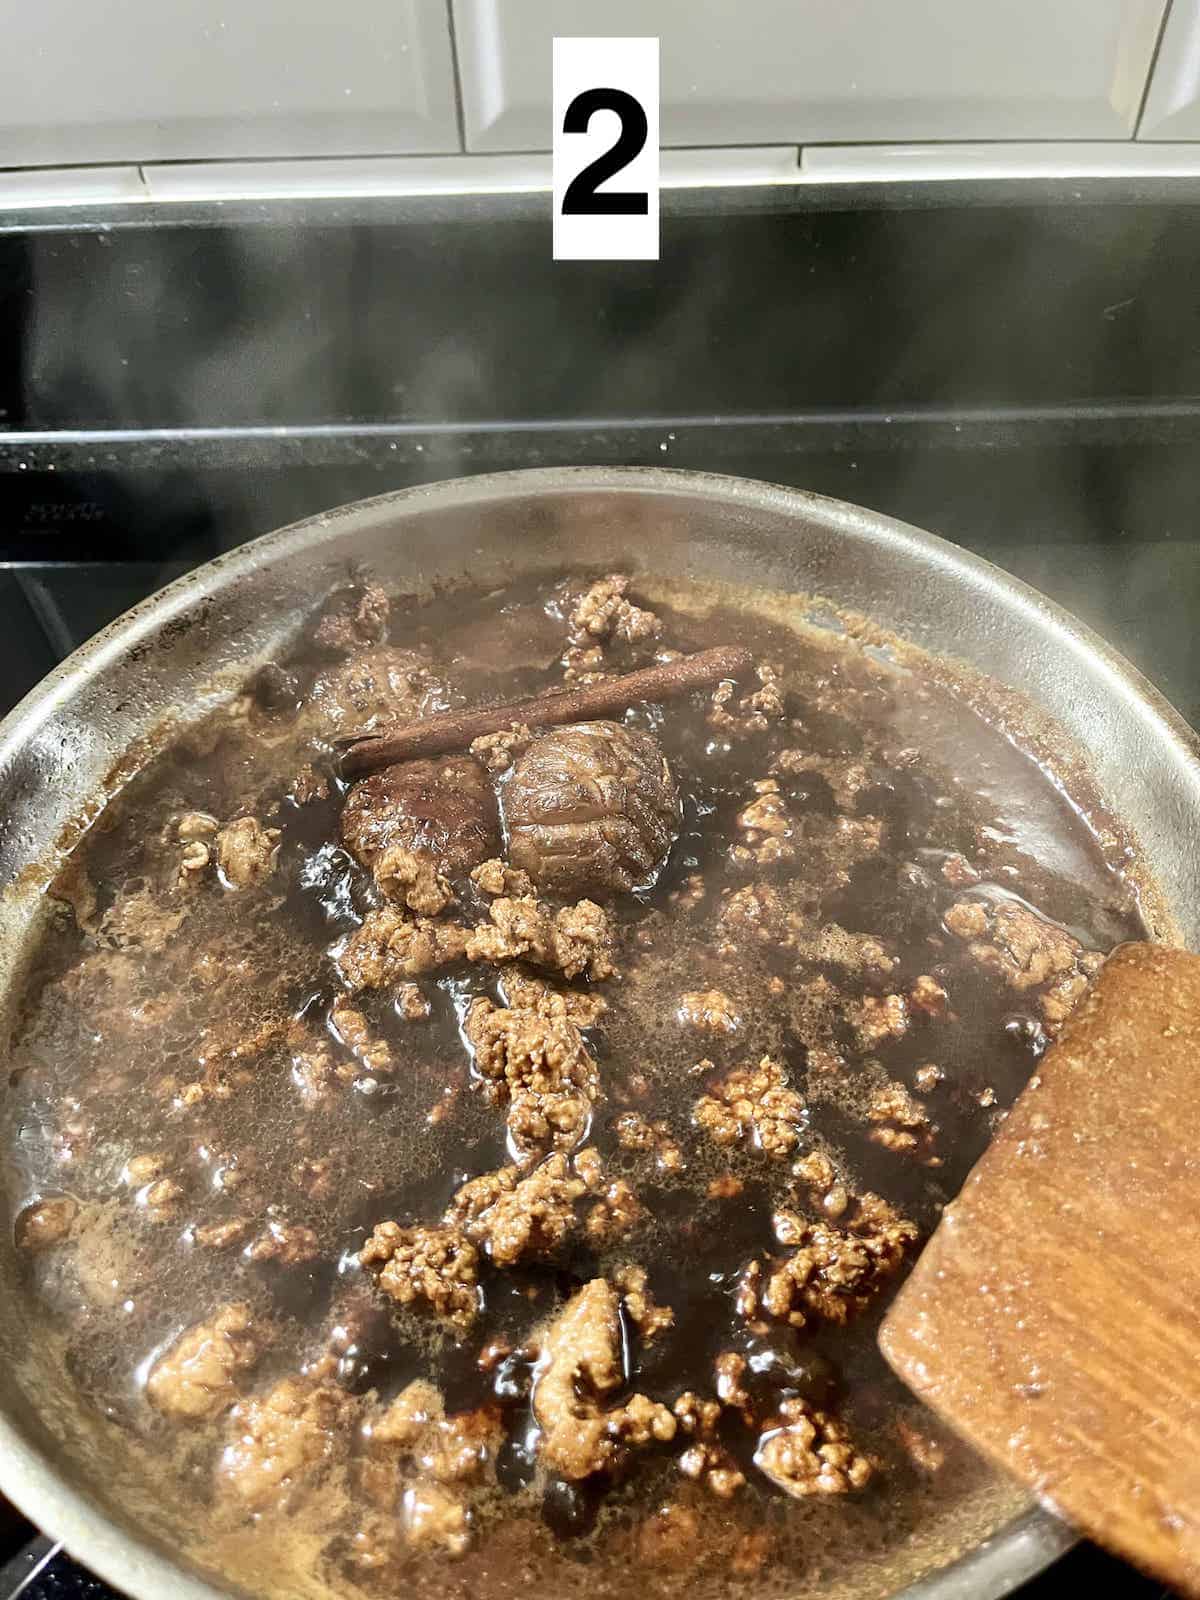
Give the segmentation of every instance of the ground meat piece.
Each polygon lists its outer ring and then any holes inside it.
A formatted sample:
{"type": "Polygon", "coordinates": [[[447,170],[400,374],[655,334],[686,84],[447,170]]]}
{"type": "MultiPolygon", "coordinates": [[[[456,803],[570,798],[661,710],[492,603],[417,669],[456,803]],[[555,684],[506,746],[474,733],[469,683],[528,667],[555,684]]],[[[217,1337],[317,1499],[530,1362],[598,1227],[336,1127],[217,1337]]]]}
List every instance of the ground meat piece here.
{"type": "Polygon", "coordinates": [[[449,756],[434,760],[417,760],[396,764],[357,782],[351,789],[341,814],[341,837],[347,848],[368,868],[391,847],[399,847],[419,857],[450,879],[460,878],[494,853],[498,842],[498,822],[493,788],[483,768],[469,756],[449,756]]]}
{"type": "MultiPolygon", "coordinates": [[[[326,1042],[298,1029],[290,1037],[291,1078],[306,1103],[313,1106],[328,1092],[334,1081],[343,1078],[343,1073],[335,1064],[331,1050],[326,1042]]],[[[357,1075],[357,1065],[343,1064],[348,1069],[345,1073],[346,1081],[352,1081],[357,1075]]]]}
{"type": "Polygon", "coordinates": [[[350,993],[395,986],[406,979],[450,965],[464,956],[468,937],[467,929],[453,923],[442,923],[423,917],[411,917],[392,905],[369,913],[359,928],[350,935],[336,955],[338,971],[350,993]]]}
{"type": "Polygon", "coordinates": [[[785,714],[786,704],[777,669],[766,663],[758,663],[755,669],[760,687],[736,700],[736,686],[732,680],[723,680],[713,692],[706,720],[711,726],[731,735],[742,736],[767,732],[771,725],[785,714]]]}
{"type": "Polygon", "coordinates": [[[382,1413],[369,1416],[362,1424],[363,1438],[377,1455],[381,1453],[394,1457],[397,1452],[404,1453],[424,1438],[433,1424],[444,1417],[444,1401],[440,1390],[432,1383],[422,1378],[409,1383],[391,1402],[382,1413]]]}
{"type": "Polygon", "coordinates": [[[603,1186],[605,1174],[603,1161],[597,1149],[592,1146],[578,1152],[573,1159],[574,1169],[592,1194],[599,1193],[603,1186]]]}
{"type": "Polygon", "coordinates": [[[322,1201],[328,1198],[333,1191],[333,1164],[328,1156],[313,1158],[309,1157],[301,1160],[292,1168],[289,1175],[291,1182],[313,1200],[322,1201]]]}
{"type": "Polygon", "coordinates": [[[753,1422],[755,1409],[754,1401],[747,1386],[748,1363],[744,1355],[734,1351],[719,1353],[713,1364],[716,1392],[722,1405],[739,1412],[748,1424],[753,1422]]]}
{"type": "Polygon", "coordinates": [[[379,643],[385,637],[390,614],[390,604],[386,592],[374,583],[369,582],[336,590],[327,601],[313,633],[313,642],[320,648],[337,654],[352,653],[367,644],[379,643]]]}
{"type": "Polygon", "coordinates": [[[190,812],[180,818],[176,828],[177,837],[183,848],[179,857],[178,882],[185,887],[197,884],[210,865],[212,857],[212,841],[219,828],[218,819],[206,813],[190,812]]]}
{"type": "Polygon", "coordinates": [[[756,1576],[766,1564],[773,1547],[772,1535],[765,1529],[754,1529],[741,1534],[737,1540],[729,1564],[730,1570],[736,1577],[744,1579],[756,1576]]]}
{"type": "Polygon", "coordinates": [[[403,1020],[411,1022],[427,1020],[432,1012],[431,1002],[416,983],[406,982],[399,985],[394,1002],[396,1012],[403,1020]]]}
{"type": "Polygon", "coordinates": [[[598,645],[568,645],[561,657],[565,681],[570,684],[586,685],[604,680],[614,674],[606,670],[607,664],[603,648],[598,645]]]}
{"type": "Polygon", "coordinates": [[[195,842],[184,846],[179,857],[179,881],[185,886],[200,882],[200,875],[207,871],[214,854],[203,841],[198,838],[195,842]]]}
{"type": "Polygon", "coordinates": [[[708,1185],[706,1191],[708,1198],[721,1200],[738,1198],[744,1191],[745,1186],[742,1180],[736,1177],[731,1173],[726,1172],[711,1180],[708,1185]]]}
{"type": "Polygon", "coordinates": [[[164,905],[150,887],[142,887],[135,892],[123,888],[99,918],[99,934],[104,945],[130,948],[142,955],[157,955],[166,949],[184,921],[185,911],[164,905]]]}
{"type": "Polygon", "coordinates": [[[966,859],[961,853],[954,852],[948,855],[942,864],[941,875],[945,882],[956,888],[970,887],[979,882],[980,874],[966,859]]]}
{"type": "Polygon", "coordinates": [[[683,1432],[690,1437],[704,1438],[713,1436],[719,1423],[722,1409],[720,1401],[703,1399],[692,1391],[686,1391],[677,1398],[672,1408],[683,1432]]]}
{"type": "Polygon", "coordinates": [[[656,1166],[661,1174],[680,1172],[685,1164],[682,1150],[671,1134],[669,1126],[663,1119],[651,1123],[639,1113],[631,1111],[623,1113],[614,1120],[613,1129],[618,1142],[623,1148],[643,1152],[653,1152],[656,1166]]]}
{"type": "Polygon", "coordinates": [[[215,844],[218,869],[222,884],[229,889],[239,890],[264,882],[274,870],[281,833],[277,828],[264,828],[254,817],[241,817],[229,824],[217,834],[215,844]]]}
{"type": "Polygon", "coordinates": [[[176,825],[176,835],[180,842],[188,843],[213,837],[219,830],[218,820],[211,814],[193,811],[182,815],[176,825]]]}
{"type": "Polygon", "coordinates": [[[498,1412],[482,1409],[434,1419],[433,1427],[417,1442],[412,1454],[421,1471],[439,1483],[477,1482],[483,1479],[503,1438],[503,1430],[498,1412]]]}
{"type": "Polygon", "coordinates": [[[612,1281],[620,1292],[625,1310],[636,1327],[644,1344],[651,1344],[674,1325],[674,1310],[657,1304],[648,1286],[648,1274],[644,1266],[628,1264],[615,1269],[612,1281]]]}
{"type": "Polygon", "coordinates": [[[566,1019],[581,1029],[593,1027],[608,1008],[608,1002],[599,992],[555,989],[517,965],[503,968],[499,986],[506,1005],[515,1010],[531,1011],[546,1019],[566,1019]]]}
{"type": "Polygon", "coordinates": [[[837,1169],[828,1154],[822,1151],[812,1151],[796,1162],[793,1168],[794,1173],[819,1193],[824,1193],[834,1186],[838,1179],[837,1169]]]}
{"type": "Polygon", "coordinates": [[[503,787],[502,806],[512,864],[526,871],[540,888],[558,894],[610,894],[653,885],[677,834],[682,816],[678,790],[664,755],[651,735],[615,722],[599,721],[550,729],[538,736],[515,764],[503,787]]]}
{"type": "Polygon", "coordinates": [[[407,1543],[416,1549],[439,1548],[456,1557],[464,1553],[470,1542],[470,1524],[467,1508],[459,1498],[434,1483],[419,1482],[406,1489],[403,1496],[401,1525],[407,1543]]]}
{"type": "Polygon", "coordinates": [[[843,1424],[827,1413],[814,1409],[803,1399],[788,1399],[781,1404],[779,1425],[761,1433],[753,1460],[761,1472],[786,1493],[797,1498],[818,1494],[840,1494],[863,1488],[872,1476],[872,1464],[851,1445],[843,1424]]]}
{"type": "Polygon", "coordinates": [[[78,1203],[66,1195],[46,1198],[25,1207],[18,1215],[15,1226],[15,1238],[19,1248],[33,1252],[53,1247],[68,1237],[79,1210],[78,1203]]]}
{"type": "Polygon", "coordinates": [[[582,636],[605,640],[615,638],[628,643],[657,638],[661,631],[661,621],[654,612],[638,607],[626,598],[630,582],[626,576],[613,574],[594,582],[574,607],[569,618],[573,637],[576,641],[582,636]]]}
{"type": "Polygon", "coordinates": [[[694,1105],[693,1120],[718,1145],[727,1145],[747,1140],[768,1155],[780,1158],[794,1151],[807,1115],[803,1097],[787,1086],[786,1071],[782,1064],[765,1055],[757,1065],[746,1064],[730,1072],[694,1105]]]}
{"type": "Polygon", "coordinates": [[[395,1468],[399,1462],[413,1467],[425,1478],[441,1484],[481,1482],[488,1475],[504,1433],[498,1412],[489,1408],[446,1416],[443,1396],[432,1383],[419,1379],[409,1383],[381,1414],[369,1416],[360,1429],[373,1466],[384,1470],[368,1472],[367,1487],[384,1510],[394,1504],[395,1468]]]}
{"type": "Polygon", "coordinates": [[[1082,971],[1062,978],[1045,990],[1039,1000],[1047,1033],[1053,1037],[1065,1022],[1088,987],[1089,973],[1098,970],[1099,960],[1092,966],[1092,956],[1090,952],[1081,958],[1082,971]]]}
{"type": "Polygon", "coordinates": [[[850,1008],[849,1018],[859,1049],[874,1050],[889,1042],[902,1038],[909,1027],[908,1005],[905,996],[898,994],[888,994],[883,996],[867,995],[850,1008]]]}
{"type": "Polygon", "coordinates": [[[221,1250],[244,1243],[255,1225],[251,1218],[240,1216],[221,1222],[206,1224],[194,1228],[190,1235],[192,1243],[201,1249],[221,1250]]]}
{"type": "Polygon", "coordinates": [[[895,969],[898,961],[875,936],[848,931],[833,921],[814,928],[807,911],[808,892],[803,886],[754,883],[725,896],[718,915],[720,930],[733,950],[755,945],[767,945],[779,950],[793,951],[803,961],[834,967],[856,975],[886,976],[895,969]]]}
{"type": "Polygon", "coordinates": [[[122,1182],[131,1187],[137,1188],[151,1182],[162,1174],[167,1164],[166,1156],[158,1152],[147,1152],[131,1158],[126,1162],[121,1174],[122,1182]]]}
{"type": "Polygon", "coordinates": [[[393,1069],[394,1063],[391,1049],[387,1041],[374,1037],[364,1014],[347,1003],[345,997],[339,997],[331,1007],[329,1021],[337,1036],[372,1073],[387,1073],[393,1069]]]}
{"type": "Polygon", "coordinates": [[[666,1408],[637,1393],[622,1407],[606,1412],[600,1406],[623,1382],[618,1294],[604,1278],[592,1279],[569,1301],[543,1335],[532,1394],[533,1415],[541,1431],[536,1448],[545,1467],[574,1482],[618,1466],[625,1446],[670,1441],[676,1433],[676,1420],[666,1408]]]}
{"type": "Polygon", "coordinates": [[[596,982],[618,974],[613,959],[616,940],[615,929],[608,913],[592,901],[584,899],[571,906],[562,907],[556,914],[554,941],[558,963],[567,978],[583,974],[596,982]]]}
{"type": "Polygon", "coordinates": [[[256,1363],[263,1343],[261,1333],[252,1326],[250,1309],[245,1303],[234,1303],[222,1307],[213,1317],[186,1330],[152,1368],[146,1382],[146,1395],[156,1409],[175,1420],[200,1421],[214,1418],[233,1404],[237,1397],[235,1375],[256,1363]]]}
{"type": "Polygon", "coordinates": [[[786,904],[778,886],[755,882],[726,896],[722,903],[718,919],[723,932],[730,939],[771,945],[783,949],[792,949],[803,926],[802,919],[786,904]]]}
{"type": "Polygon", "coordinates": [[[946,927],[957,937],[964,940],[971,940],[983,938],[989,930],[989,920],[987,908],[984,903],[977,901],[958,901],[951,905],[945,913],[944,920],[946,927]]]}
{"type": "Polygon", "coordinates": [[[281,1218],[271,1218],[263,1234],[248,1247],[246,1254],[254,1262],[275,1261],[284,1266],[300,1265],[315,1260],[319,1253],[319,1240],[314,1230],[307,1225],[289,1222],[281,1218]]]}
{"type": "Polygon", "coordinates": [[[862,863],[878,855],[883,843],[883,821],[876,817],[826,817],[819,814],[806,814],[801,820],[801,841],[798,847],[808,881],[820,887],[822,895],[844,888],[849,884],[851,872],[862,863]]]}
{"type": "Polygon", "coordinates": [[[738,1309],[749,1321],[764,1315],[800,1328],[814,1318],[842,1326],[871,1303],[885,1282],[899,1270],[907,1251],[917,1236],[917,1229],[875,1195],[863,1195],[852,1218],[841,1226],[810,1220],[789,1209],[777,1211],[774,1222],[777,1239],[794,1253],[782,1261],[754,1262],[746,1269],[738,1289],[738,1309]]]}
{"type": "Polygon", "coordinates": [[[809,1185],[814,1199],[826,1216],[836,1221],[845,1213],[851,1202],[851,1195],[847,1184],[827,1154],[820,1151],[813,1151],[793,1164],[793,1173],[809,1185]]]}
{"type": "Polygon", "coordinates": [[[448,1225],[459,1228],[485,1251],[498,1266],[510,1266],[527,1259],[543,1258],[554,1253],[578,1225],[574,1203],[587,1193],[587,1183],[572,1174],[565,1156],[555,1153],[523,1176],[519,1167],[509,1166],[470,1181],[458,1190],[444,1220],[448,1225]]]}
{"type": "Polygon", "coordinates": [[[754,783],[756,798],[737,815],[737,825],[744,836],[744,843],[734,848],[739,857],[748,856],[762,865],[795,860],[796,849],[793,839],[797,827],[776,779],[770,778],[754,783]]]}
{"type": "Polygon", "coordinates": [[[523,898],[533,894],[533,882],[525,872],[510,867],[499,858],[492,858],[473,869],[470,875],[473,883],[482,892],[495,897],[523,898]]]}
{"type": "Polygon", "coordinates": [[[985,970],[998,974],[1014,991],[1023,992],[1046,985],[1040,1004],[1049,1032],[1057,1031],[1086,987],[1086,977],[1098,970],[1104,959],[1099,953],[1085,951],[1081,944],[1063,928],[1040,917],[1029,907],[1009,900],[996,903],[960,899],[945,912],[946,929],[967,943],[970,956],[985,970]]]}
{"type": "Polygon", "coordinates": [[[435,916],[446,908],[453,900],[453,891],[447,879],[439,873],[432,861],[399,845],[392,845],[377,855],[373,869],[375,881],[386,898],[422,915],[435,916]]]}
{"type": "Polygon", "coordinates": [[[403,1307],[424,1300],[439,1318],[462,1332],[471,1326],[479,1311],[478,1253],[473,1243],[458,1228],[419,1227],[403,1228],[393,1221],[379,1223],[357,1257],[363,1266],[382,1266],[378,1279],[380,1288],[403,1307]]]}
{"type": "Polygon", "coordinates": [[[585,1139],[599,1086],[597,1065],[585,1046],[579,1028],[565,1015],[547,1017],[532,1011],[496,1007],[490,1000],[480,999],[471,1004],[464,1025],[464,1034],[474,1050],[474,1067],[501,1102],[508,1100],[510,1140],[523,1158],[553,1146],[570,1150],[585,1139]]]}
{"type": "Polygon", "coordinates": [[[780,753],[772,765],[772,773],[793,777],[809,773],[819,776],[827,784],[837,806],[844,811],[853,811],[862,792],[872,786],[874,780],[869,769],[860,759],[844,756],[829,756],[789,749],[780,753]]]}
{"type": "Polygon", "coordinates": [[[184,1195],[183,1186],[173,1179],[161,1178],[143,1187],[137,1194],[137,1203],[156,1220],[162,1220],[175,1208],[184,1195]]]}
{"type": "Polygon", "coordinates": [[[329,779],[312,764],[308,762],[297,772],[288,790],[288,797],[298,806],[305,806],[316,800],[329,798],[329,779]]]}
{"type": "Polygon", "coordinates": [[[645,1211],[631,1187],[626,1180],[618,1178],[607,1186],[590,1210],[586,1222],[587,1237],[595,1248],[602,1249],[627,1236],[644,1219],[645,1211]]]}
{"type": "Polygon", "coordinates": [[[533,738],[532,730],[525,724],[517,724],[507,729],[478,737],[469,745],[469,753],[479,761],[489,772],[496,773],[508,770],[517,754],[524,749],[533,738]]]}
{"type": "Polygon", "coordinates": [[[702,1399],[690,1390],[679,1396],[672,1408],[682,1430],[691,1441],[678,1457],[679,1470],[684,1476],[704,1484],[710,1492],[723,1499],[731,1498],[747,1481],[728,1451],[718,1441],[718,1431],[722,1410],[721,1402],[702,1399]]]}
{"type": "Polygon", "coordinates": [[[262,1396],[240,1402],[232,1414],[233,1434],[218,1463],[218,1486],[246,1512],[293,1509],[346,1441],[354,1404],[349,1397],[333,1385],[306,1377],[287,1377],[262,1396]]]}
{"type": "Polygon", "coordinates": [[[931,1063],[925,1063],[916,1068],[914,1074],[914,1085],[918,1093],[926,1094],[931,1092],[944,1079],[944,1074],[938,1065],[931,1063]]]}
{"type": "Polygon", "coordinates": [[[382,644],[355,652],[348,660],[319,674],[312,685],[306,715],[321,735],[369,731],[382,724],[415,719],[446,707],[447,687],[431,673],[428,660],[416,652],[382,644]]]}
{"type": "Polygon", "coordinates": [[[503,963],[525,957],[538,964],[562,971],[569,978],[584,974],[596,981],[614,976],[613,954],[615,938],[611,917],[596,903],[584,900],[550,914],[535,897],[498,897],[490,907],[491,923],[480,924],[468,938],[466,948],[468,959],[503,963]]]}
{"type": "Polygon", "coordinates": [[[868,1135],[873,1142],[893,1151],[919,1156],[924,1165],[940,1165],[940,1159],[932,1153],[933,1140],[936,1130],[931,1126],[928,1112],[913,1097],[904,1084],[897,1081],[890,1081],[872,1090],[867,1104],[867,1119],[874,1125],[868,1135]]]}
{"type": "Polygon", "coordinates": [[[697,991],[685,992],[681,997],[677,1015],[683,1025],[718,1034],[730,1034],[736,1032],[742,1020],[734,1004],[723,991],[714,989],[703,992],[697,991]]]}
{"type": "Polygon", "coordinates": [[[958,936],[971,938],[970,952],[980,963],[997,972],[1015,989],[1022,991],[1072,973],[1083,948],[1064,930],[1043,920],[1026,907],[1008,902],[992,907],[976,902],[959,902],[946,913],[946,925],[958,936]]]}
{"type": "Polygon", "coordinates": [[[513,1095],[506,1117],[509,1151],[522,1163],[532,1159],[552,1148],[573,1150],[588,1137],[591,1125],[592,1103],[586,1096],[570,1090],[549,1093],[533,1090],[522,1090],[513,1095]]]}
{"type": "Polygon", "coordinates": [[[915,980],[908,996],[909,1006],[932,1019],[944,1019],[948,1012],[948,994],[944,987],[929,975],[920,975],[915,980]]]}

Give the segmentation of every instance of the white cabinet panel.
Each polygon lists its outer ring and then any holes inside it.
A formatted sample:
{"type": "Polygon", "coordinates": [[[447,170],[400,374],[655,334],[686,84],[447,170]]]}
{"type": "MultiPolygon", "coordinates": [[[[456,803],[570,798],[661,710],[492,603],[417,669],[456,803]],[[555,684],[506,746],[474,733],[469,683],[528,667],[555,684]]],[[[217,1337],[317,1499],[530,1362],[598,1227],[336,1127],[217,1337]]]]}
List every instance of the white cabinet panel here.
{"type": "Polygon", "coordinates": [[[38,0],[6,5],[4,57],[0,70],[0,166],[246,157],[453,151],[460,148],[446,0],[171,0],[38,0]]]}
{"type": "Polygon", "coordinates": [[[551,38],[555,35],[660,35],[663,143],[676,145],[784,142],[1116,138],[1132,135],[1166,0],[453,0],[468,148],[481,151],[549,148],[551,38]]]}
{"type": "Polygon", "coordinates": [[[1189,140],[1200,139],[1200,0],[1174,0],[1163,35],[1139,131],[1141,139],[1189,140]]]}

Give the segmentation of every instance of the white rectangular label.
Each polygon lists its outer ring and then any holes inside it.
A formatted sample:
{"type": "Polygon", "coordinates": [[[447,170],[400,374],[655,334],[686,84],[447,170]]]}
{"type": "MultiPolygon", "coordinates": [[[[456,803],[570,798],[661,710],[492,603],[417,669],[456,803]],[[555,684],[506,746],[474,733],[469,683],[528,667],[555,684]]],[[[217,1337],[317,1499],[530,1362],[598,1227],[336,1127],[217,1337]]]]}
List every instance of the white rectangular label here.
{"type": "Polygon", "coordinates": [[[553,249],[554,259],[603,260],[629,259],[656,260],[659,256],[659,40],[655,38],[555,38],[553,42],[553,249]]]}

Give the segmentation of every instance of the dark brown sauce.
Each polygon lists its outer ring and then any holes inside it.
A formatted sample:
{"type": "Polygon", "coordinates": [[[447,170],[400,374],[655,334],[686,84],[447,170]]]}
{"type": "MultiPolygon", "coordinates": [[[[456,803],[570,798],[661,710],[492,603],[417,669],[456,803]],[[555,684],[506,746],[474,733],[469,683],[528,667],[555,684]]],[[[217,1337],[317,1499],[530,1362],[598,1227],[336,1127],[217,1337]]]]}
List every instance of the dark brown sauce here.
{"type": "MultiPolygon", "coordinates": [[[[484,1314],[460,1342],[423,1314],[397,1311],[377,1295],[356,1254],[377,1221],[435,1221],[461,1181],[505,1164],[504,1117],[473,1088],[460,1025],[472,997],[497,994],[495,971],[466,963],[418,982],[432,1009],[428,1021],[405,1021],[382,990],[356,1001],[396,1061],[387,1076],[363,1069],[313,1103],[300,1092],[282,1036],[193,1106],[182,1091],[203,1076],[206,1030],[249,1031],[264,1018],[307,1019],[319,1033],[339,985],[327,952],[379,901],[370,876],[337,842],[343,786],[301,804],[287,792],[311,753],[313,724],[294,717],[327,662],[302,645],[238,717],[223,713],[150,764],[105,811],[78,849],[96,898],[83,927],[66,912],[36,966],[11,1060],[5,1122],[12,1215],[50,1195],[70,1195],[88,1224],[72,1243],[27,1256],[27,1291],[66,1337],[69,1380],[121,1430],[150,1442],[179,1501],[208,1503],[226,1420],[185,1430],[156,1416],[142,1392],[147,1369],[181,1331],[236,1298],[275,1330],[269,1349],[241,1387],[261,1391],[335,1344],[344,1388],[386,1400],[417,1376],[433,1379],[453,1412],[493,1404],[505,1418],[494,1487],[475,1497],[475,1546],[457,1565],[440,1556],[401,1557],[426,1592],[497,1595],[569,1581],[591,1595],[626,1589],[632,1564],[652,1589],[810,1586],[910,1539],[931,1499],[979,1473],[928,1421],[948,1460],[936,1492],[901,1446],[895,1418],[913,1413],[873,1346],[882,1301],[848,1327],[746,1329],[733,1302],[746,1263],[773,1250],[771,1212],[798,1191],[789,1162],[713,1145],[692,1122],[693,1103],[715,1074],[771,1053],[808,1098],[804,1148],[829,1148],[856,1192],[877,1191],[928,1232],[1028,1077],[1048,1038],[1037,987],[1017,992],[946,933],[944,914],[958,899],[1025,904],[1096,952],[1145,933],[1122,859],[1106,859],[1088,822],[1033,760],[940,686],[844,647],[739,612],[669,613],[660,643],[685,650],[733,639],[783,668],[790,727],[730,735],[706,721],[707,697],[629,713],[661,742],[683,794],[683,827],[655,887],[621,902],[623,983],[606,987],[611,1009],[587,1035],[606,1088],[588,1141],[636,1190],[648,1220],[613,1252],[573,1243],[551,1263],[483,1272],[484,1314]],[[656,1300],[676,1313],[671,1335],[648,1347],[625,1322],[626,1387],[669,1403],[685,1388],[711,1394],[713,1357],[732,1348],[747,1356],[754,1386],[835,1408],[881,1467],[861,1495],[795,1503],[778,1493],[753,1466],[754,1435],[727,1417],[720,1436],[748,1481],[734,1501],[715,1501],[677,1475],[670,1450],[640,1452],[619,1484],[550,1480],[537,1467],[528,1350],[538,1326],[582,1284],[631,1258],[648,1267],[656,1300]],[[869,779],[840,806],[828,778],[812,771],[780,780],[793,817],[881,819],[883,846],[815,895],[812,922],[879,937],[900,960],[886,980],[808,961],[769,946],[731,958],[719,954],[715,916],[729,888],[803,880],[806,857],[777,865],[730,863],[738,816],[781,748],[861,761],[869,779]],[[247,810],[283,836],[268,891],[176,890],[170,824],[190,810],[225,819],[247,810]],[[872,1088],[886,1078],[913,1088],[930,1062],[942,1076],[920,1099],[935,1127],[936,1167],[871,1141],[864,1115],[872,1088]],[[903,991],[929,973],[949,992],[955,1020],[913,1023],[901,1038],[862,1048],[844,1014],[862,994],[903,991]],[[257,1232],[273,1215],[316,1231],[316,1258],[292,1267],[195,1245],[194,1228],[249,1215],[257,1232]],[[687,1164],[668,1178],[614,1140],[613,1117],[628,1108],[668,1122],[687,1164]],[[811,1073],[803,985],[825,977],[842,1007],[831,1036],[848,1066],[832,1076],[811,1073]],[[707,1556],[646,1561],[645,1523],[665,1503],[694,1508],[707,1556]],[[744,1019],[734,1039],[699,1038],[676,1019],[682,990],[727,990],[744,1019]],[[158,1217],[123,1177],[127,1162],[153,1152],[179,1193],[158,1217]],[[739,1539],[767,1532],[761,1569],[738,1568],[739,1539]],[[976,864],[979,882],[954,888],[942,868],[957,853],[976,864]],[[514,1352],[482,1374],[480,1349],[503,1336],[514,1352]],[[710,1197],[709,1184],[730,1173],[745,1185],[735,1200],[710,1197]],[[328,1160],[328,1191],[314,1193],[301,1168],[328,1160]],[[705,893],[693,904],[679,892],[698,873],[705,893]],[[787,996],[763,1001],[773,975],[787,996]]],[[[394,607],[391,640],[421,654],[446,686],[433,708],[518,697],[560,684],[567,586],[523,583],[500,594],[457,594],[394,607]]],[[[337,1482],[312,1491],[328,1582],[345,1575],[356,1511],[337,1482]]],[[[398,1581],[392,1566],[354,1580],[389,1594],[398,1581]]],[[[615,666],[643,659],[613,645],[615,666]]]]}

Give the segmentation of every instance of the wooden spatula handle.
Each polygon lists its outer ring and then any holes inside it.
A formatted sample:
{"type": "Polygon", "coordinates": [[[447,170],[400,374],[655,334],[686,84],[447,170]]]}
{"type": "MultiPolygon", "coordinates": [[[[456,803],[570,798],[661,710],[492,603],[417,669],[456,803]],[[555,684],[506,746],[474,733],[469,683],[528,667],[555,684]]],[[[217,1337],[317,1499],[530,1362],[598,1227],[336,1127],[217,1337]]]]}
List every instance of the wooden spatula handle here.
{"type": "Polygon", "coordinates": [[[912,1389],[977,1445],[1088,1534],[1186,1593],[1200,1596],[1200,957],[1161,946],[1128,944],[1113,954],[934,1234],[884,1323],[879,1340],[886,1358],[912,1389]]]}

